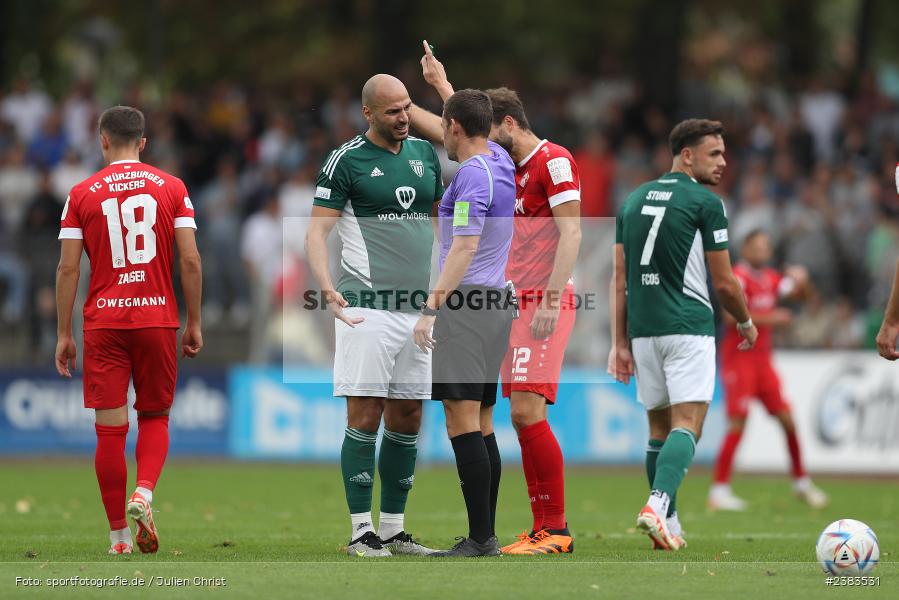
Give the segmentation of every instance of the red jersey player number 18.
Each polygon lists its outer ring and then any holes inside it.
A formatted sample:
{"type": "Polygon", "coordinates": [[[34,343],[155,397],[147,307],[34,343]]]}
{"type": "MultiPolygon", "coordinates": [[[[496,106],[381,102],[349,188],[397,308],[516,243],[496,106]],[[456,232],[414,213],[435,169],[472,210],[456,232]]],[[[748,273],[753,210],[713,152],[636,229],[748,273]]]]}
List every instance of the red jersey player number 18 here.
{"type": "Polygon", "coordinates": [[[59,239],[63,242],[57,279],[58,340],[55,359],[58,373],[69,378],[76,363],[76,350],[72,334],[72,314],[82,251],[88,254],[91,270],[88,295],[84,305],[83,406],[95,410],[98,442],[95,464],[102,497],[110,525],[111,554],[131,553],[132,539],[125,517],[127,469],[123,452],[128,429],[127,395],[129,382],[133,382],[136,398],[134,406],[138,414],[137,466],[137,489],[127,504],[127,511],[136,524],[137,544],[142,552],[155,552],[159,546],[150,508],[153,490],[164,463],[168,446],[168,413],[173,401],[177,374],[177,331],[180,320],[172,283],[175,244],[178,248],[181,279],[187,310],[187,321],[180,348],[185,356],[195,357],[203,345],[200,324],[201,267],[194,234],[194,212],[184,184],[176,177],[139,161],[139,155],[145,146],[143,113],[133,108],[118,106],[103,112],[99,125],[102,151],[108,166],[73,187],[63,209],[59,239]]]}

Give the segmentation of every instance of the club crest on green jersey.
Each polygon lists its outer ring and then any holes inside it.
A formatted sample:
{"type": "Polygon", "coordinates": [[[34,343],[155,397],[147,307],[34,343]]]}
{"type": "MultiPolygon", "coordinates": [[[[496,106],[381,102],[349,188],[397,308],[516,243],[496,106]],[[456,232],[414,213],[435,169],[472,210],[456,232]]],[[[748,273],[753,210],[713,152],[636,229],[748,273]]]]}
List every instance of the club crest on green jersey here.
{"type": "Polygon", "coordinates": [[[419,177],[423,177],[424,173],[424,164],[422,160],[409,160],[410,166],[415,174],[419,177]]]}
{"type": "Polygon", "coordinates": [[[414,201],[416,196],[416,191],[414,188],[407,186],[402,186],[395,189],[395,195],[397,200],[404,210],[408,210],[414,201]]]}

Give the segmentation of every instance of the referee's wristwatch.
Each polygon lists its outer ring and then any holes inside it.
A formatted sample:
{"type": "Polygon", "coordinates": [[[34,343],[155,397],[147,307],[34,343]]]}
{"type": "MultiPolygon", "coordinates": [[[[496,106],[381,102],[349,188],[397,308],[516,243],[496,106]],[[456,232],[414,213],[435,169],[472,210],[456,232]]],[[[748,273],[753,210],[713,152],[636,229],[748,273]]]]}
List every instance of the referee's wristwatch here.
{"type": "Polygon", "coordinates": [[[439,310],[430,308],[426,303],[422,305],[421,314],[427,316],[437,316],[439,310]]]}
{"type": "Polygon", "coordinates": [[[737,323],[737,328],[740,330],[746,330],[750,329],[753,325],[753,322],[751,317],[746,321],[741,323],[737,323]]]}

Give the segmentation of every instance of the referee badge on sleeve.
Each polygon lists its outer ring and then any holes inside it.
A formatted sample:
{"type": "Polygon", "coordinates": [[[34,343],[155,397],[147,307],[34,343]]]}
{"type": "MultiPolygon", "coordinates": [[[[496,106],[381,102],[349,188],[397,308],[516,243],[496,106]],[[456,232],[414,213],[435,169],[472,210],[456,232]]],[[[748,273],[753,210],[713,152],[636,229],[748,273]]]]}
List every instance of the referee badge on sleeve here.
{"type": "Polygon", "coordinates": [[[469,202],[460,201],[455,203],[454,209],[453,226],[467,226],[469,223],[469,202]]]}

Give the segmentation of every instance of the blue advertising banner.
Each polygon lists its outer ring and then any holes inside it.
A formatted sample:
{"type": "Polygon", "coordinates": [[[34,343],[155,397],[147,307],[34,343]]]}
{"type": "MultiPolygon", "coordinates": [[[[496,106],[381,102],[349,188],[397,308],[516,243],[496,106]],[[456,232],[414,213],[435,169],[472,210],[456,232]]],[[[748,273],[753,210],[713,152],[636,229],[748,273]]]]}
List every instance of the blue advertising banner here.
{"type": "MultiPolygon", "coordinates": [[[[63,379],[54,372],[45,370],[0,370],[0,454],[63,454],[92,452],[96,444],[93,411],[83,407],[81,378],[63,379]]],[[[220,455],[227,453],[227,432],[229,413],[225,372],[217,371],[180,372],[170,422],[170,450],[173,454],[220,455]]],[[[133,447],[137,434],[136,413],[131,409],[128,442],[133,447]]],[[[133,402],[133,390],[129,390],[129,404],[133,402]]]]}
{"type": "MultiPolygon", "coordinates": [[[[331,461],[338,461],[345,425],[345,404],[342,399],[333,397],[330,373],[318,370],[296,371],[285,377],[280,368],[262,369],[243,367],[232,370],[229,385],[233,417],[230,430],[230,447],[233,454],[241,458],[331,461]]],[[[563,374],[556,405],[549,409],[549,418],[568,463],[604,463],[613,464],[642,463],[645,457],[647,430],[645,411],[636,401],[634,385],[626,386],[611,382],[605,375],[592,371],[566,370],[563,374]]],[[[454,456],[446,434],[442,405],[437,402],[426,402],[419,442],[419,460],[451,462],[454,456]]],[[[724,422],[720,391],[716,390],[716,394],[696,456],[696,461],[708,463],[713,460],[723,433],[724,422]]],[[[520,461],[517,436],[511,425],[508,400],[499,399],[494,413],[496,434],[504,460],[520,461]]]]}

